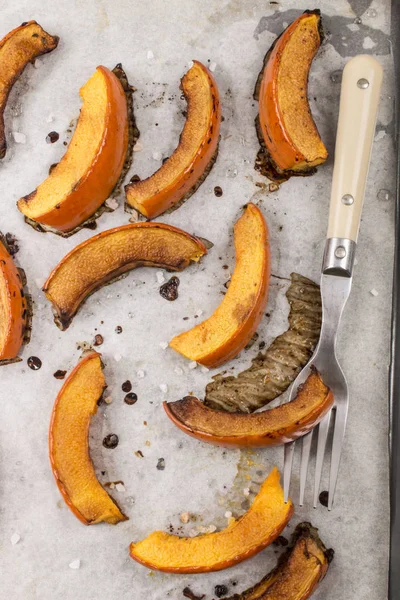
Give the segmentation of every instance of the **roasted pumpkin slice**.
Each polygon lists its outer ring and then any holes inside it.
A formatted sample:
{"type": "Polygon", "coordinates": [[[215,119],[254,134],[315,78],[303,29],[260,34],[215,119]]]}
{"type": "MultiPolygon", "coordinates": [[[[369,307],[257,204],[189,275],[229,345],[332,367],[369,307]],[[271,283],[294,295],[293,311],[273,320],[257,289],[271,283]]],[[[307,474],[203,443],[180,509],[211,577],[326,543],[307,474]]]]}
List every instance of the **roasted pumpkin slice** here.
{"type": "Polygon", "coordinates": [[[245,447],[258,447],[275,445],[290,442],[304,435],[314,427],[330,409],[333,403],[333,394],[323,382],[317,371],[311,373],[304,384],[299,390],[295,399],[290,402],[260,413],[248,414],[226,412],[209,408],[193,396],[187,396],[182,400],[168,403],[164,401],[164,407],[169,418],[181,429],[190,436],[212,443],[226,446],[245,447]]]}
{"type": "Polygon", "coordinates": [[[83,242],[66,255],[54,269],[45,283],[43,290],[54,307],[56,324],[62,329],[66,329],[80,306],[87,297],[102,286],[136,267],[147,266],[162,268],[172,271],[182,271],[193,261],[197,262],[208,251],[200,240],[177,228],[165,224],[140,222],[107,230],[83,242]]]}
{"type": "Polygon", "coordinates": [[[116,184],[123,168],[128,148],[128,117],[126,97],[121,83],[116,75],[105,67],[99,66],[93,75],[80,90],[83,103],[77,126],[66,153],[61,160],[51,171],[48,177],[38,188],[18,201],[18,208],[28,219],[64,233],[71,231],[95,213],[108,197],[116,184]]]}
{"type": "Polygon", "coordinates": [[[181,80],[181,88],[187,100],[188,105],[186,122],[180,137],[179,145],[173,153],[153,175],[144,180],[130,183],[125,187],[127,203],[148,218],[152,219],[191,196],[208,174],[216,158],[218,148],[221,114],[218,89],[215,79],[207,68],[198,61],[194,61],[193,65],[181,80]]]}
{"type": "Polygon", "coordinates": [[[258,326],[267,302],[270,276],[270,256],[268,230],[265,220],[261,212],[254,204],[250,203],[245,208],[244,212],[235,225],[234,232],[236,255],[236,266],[227,292],[221,304],[209,318],[192,329],[173,338],[170,343],[171,347],[184,356],[209,368],[218,366],[236,356],[248,343],[258,326]]]}
{"type": "Polygon", "coordinates": [[[0,365],[18,361],[18,354],[23,343],[26,343],[29,339],[29,332],[30,310],[27,297],[24,291],[24,273],[16,267],[10,254],[5,240],[0,233],[0,365]]]}
{"type": "Polygon", "coordinates": [[[27,65],[39,56],[52,51],[57,47],[59,39],[57,36],[52,36],[43,30],[41,26],[34,21],[29,21],[9,32],[0,42],[0,159],[5,156],[7,147],[4,123],[4,112],[9,94],[12,87],[27,65]]]}
{"type": "Polygon", "coordinates": [[[323,34],[319,9],[305,12],[292,23],[287,28],[277,39],[267,54],[256,88],[256,97],[259,101],[259,115],[256,122],[261,148],[255,167],[274,181],[283,181],[294,175],[305,175],[315,173],[315,167],[326,161],[327,153],[311,114],[307,96],[308,77],[312,61],[321,44],[323,34]]]}
{"type": "Polygon", "coordinates": [[[286,293],[290,308],[288,319],[289,323],[289,328],[273,340],[265,352],[260,353],[253,359],[250,367],[235,376],[216,375],[206,388],[205,404],[211,408],[233,412],[252,412],[266,405],[285,391],[294,380],[300,371],[309,361],[319,340],[322,318],[322,307],[320,289],[317,284],[303,276],[296,273],[291,273],[291,283],[286,293]]]}
{"type": "Polygon", "coordinates": [[[290,500],[285,505],[278,471],[275,467],[261,487],[250,508],[240,519],[232,519],[228,527],[222,531],[206,534],[192,538],[184,538],[158,531],[154,532],[146,538],[139,542],[130,544],[130,553],[132,558],[149,568],[162,571],[178,573],[197,573],[221,570],[232,566],[249,558],[259,552],[272,542],[284,528],[293,514],[293,506],[290,500]]]}
{"type": "Polygon", "coordinates": [[[318,530],[309,523],[305,522],[297,525],[291,541],[291,545],[285,553],[279,558],[277,566],[260,581],[252,587],[241,593],[222,600],[307,600],[324,577],[333,558],[334,553],[332,549],[327,549],[318,535],[318,530]]]}
{"type": "Polygon", "coordinates": [[[49,450],[52,469],[57,485],[66,503],[78,519],[86,525],[98,523],[103,521],[114,524],[127,519],[110,496],[99,483],[89,454],[88,433],[91,417],[97,412],[97,404],[106,386],[99,353],[91,351],[84,356],[70,374],[61,389],[54,404],[49,431],[49,450]]]}

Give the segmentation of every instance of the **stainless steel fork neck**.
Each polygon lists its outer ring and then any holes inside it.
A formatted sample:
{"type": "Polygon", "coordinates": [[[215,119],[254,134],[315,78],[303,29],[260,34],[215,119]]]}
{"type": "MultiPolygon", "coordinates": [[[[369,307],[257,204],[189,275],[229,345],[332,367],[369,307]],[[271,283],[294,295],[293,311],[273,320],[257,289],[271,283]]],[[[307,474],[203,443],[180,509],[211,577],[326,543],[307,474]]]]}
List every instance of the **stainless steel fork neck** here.
{"type": "Polygon", "coordinates": [[[353,269],[355,255],[356,243],[350,239],[340,238],[328,238],[326,242],[324,253],[322,269],[322,273],[332,275],[346,277],[351,277],[353,269]]]}

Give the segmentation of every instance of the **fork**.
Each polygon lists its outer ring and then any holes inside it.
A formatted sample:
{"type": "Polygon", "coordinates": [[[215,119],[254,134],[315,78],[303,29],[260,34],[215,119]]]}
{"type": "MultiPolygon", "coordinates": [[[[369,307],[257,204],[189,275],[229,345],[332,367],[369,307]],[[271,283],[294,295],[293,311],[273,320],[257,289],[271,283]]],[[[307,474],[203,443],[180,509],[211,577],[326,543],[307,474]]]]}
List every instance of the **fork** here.
{"type": "MultiPolygon", "coordinates": [[[[336,356],[336,340],[342,313],[351,289],[354,259],[374,132],[382,79],[382,67],[378,61],[367,55],[359,55],[348,61],[343,72],[332,184],[328,229],[321,274],[322,320],[320,338],[312,358],[295,379],[290,392],[289,402],[295,397],[299,386],[304,383],[310,373],[312,367],[318,370],[324,382],[333,391],[334,401],[332,408],[319,422],[316,458],[313,506],[317,506],[322,472],[330,422],[335,412],[329,482],[328,510],[332,510],[347,419],[349,399],[347,382],[336,356]]],[[[315,428],[301,438],[302,442],[299,505],[303,506],[312,438],[315,428]]],[[[295,441],[284,444],[284,499],[288,501],[295,441]]]]}

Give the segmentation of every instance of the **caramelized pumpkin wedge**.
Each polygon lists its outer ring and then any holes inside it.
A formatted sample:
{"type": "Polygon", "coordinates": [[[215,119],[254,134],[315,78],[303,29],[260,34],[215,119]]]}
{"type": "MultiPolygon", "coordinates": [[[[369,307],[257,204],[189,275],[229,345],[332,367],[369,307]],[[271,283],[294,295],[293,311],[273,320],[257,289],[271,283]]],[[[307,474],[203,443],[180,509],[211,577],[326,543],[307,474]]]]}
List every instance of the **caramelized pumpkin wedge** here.
{"type": "Polygon", "coordinates": [[[148,218],[152,219],[191,196],[206,177],[216,158],[218,149],[221,114],[218,89],[215,79],[207,68],[198,61],[194,61],[193,65],[181,80],[181,87],[188,104],[186,122],[181,134],[178,147],[173,153],[153,175],[141,181],[129,183],[125,188],[127,203],[148,218]]]}
{"type": "Polygon", "coordinates": [[[297,525],[292,538],[290,547],[279,558],[277,566],[260,581],[252,587],[241,593],[222,600],[305,600],[311,596],[325,575],[333,558],[334,551],[325,547],[318,535],[318,530],[309,523],[304,522],[297,525]]]}
{"type": "Polygon", "coordinates": [[[0,365],[6,364],[20,360],[18,356],[21,346],[29,340],[29,333],[30,309],[27,298],[24,291],[24,273],[17,268],[9,252],[6,241],[0,233],[0,365]]]}
{"type": "Polygon", "coordinates": [[[290,500],[285,504],[278,470],[274,468],[262,485],[249,510],[239,519],[232,519],[228,527],[222,531],[206,534],[192,538],[184,538],[158,531],[154,532],[146,538],[130,545],[130,555],[135,560],[151,569],[174,573],[197,573],[221,570],[235,565],[249,558],[262,550],[268,545],[274,541],[289,521],[293,513],[293,506],[290,500]]]}
{"type": "Polygon", "coordinates": [[[58,46],[59,37],[49,35],[39,24],[32,20],[23,24],[10,32],[0,41],[0,159],[5,156],[7,147],[4,123],[4,112],[9,94],[14,84],[24,70],[28,63],[32,62],[39,56],[52,51],[58,46]]]}
{"type": "Polygon", "coordinates": [[[108,197],[116,184],[123,168],[128,147],[128,117],[126,97],[121,83],[116,75],[104,66],[99,66],[93,75],[80,90],[83,103],[77,126],[66,153],[61,160],[51,171],[48,177],[38,188],[18,201],[18,208],[28,219],[64,233],[71,231],[95,213],[108,197]]]}
{"type": "Polygon", "coordinates": [[[315,167],[326,160],[327,152],[313,119],[307,97],[308,77],[312,61],[323,39],[320,10],[305,12],[292,23],[287,28],[277,39],[267,54],[256,88],[256,97],[259,101],[259,116],[256,122],[261,148],[255,167],[274,181],[283,181],[294,175],[303,175],[315,173],[315,167]]]}
{"type": "Polygon", "coordinates": [[[104,231],[80,244],[64,257],[54,269],[45,283],[43,289],[49,301],[53,304],[56,324],[63,330],[67,328],[78,309],[87,297],[102,286],[136,267],[147,266],[162,268],[172,271],[182,271],[193,261],[197,262],[208,251],[201,241],[182,230],[165,224],[139,222],[104,231]]]}
{"type": "Polygon", "coordinates": [[[61,389],[54,404],[49,431],[49,451],[52,470],[58,487],[67,505],[79,520],[87,525],[98,523],[103,521],[114,524],[127,519],[122,513],[114,501],[99,483],[89,453],[88,434],[91,417],[96,413],[98,403],[106,387],[100,356],[97,352],[91,351],[83,357],[70,374],[61,389]]]}
{"type": "Polygon", "coordinates": [[[236,266],[227,292],[218,308],[210,317],[190,330],[173,338],[169,344],[173,349],[189,359],[210,368],[218,366],[236,356],[248,343],[258,326],[267,302],[270,276],[270,256],[268,230],[265,220],[260,210],[253,204],[249,202],[234,228],[234,235],[236,255],[236,266]]]}
{"type": "Polygon", "coordinates": [[[244,447],[261,447],[286,443],[294,440],[304,435],[314,427],[330,409],[333,403],[333,395],[329,388],[324,384],[319,374],[315,370],[309,376],[292,401],[262,412],[253,414],[231,413],[210,408],[193,396],[188,396],[181,400],[164,404],[165,411],[171,420],[183,431],[189,435],[207,442],[225,446],[244,447]]]}

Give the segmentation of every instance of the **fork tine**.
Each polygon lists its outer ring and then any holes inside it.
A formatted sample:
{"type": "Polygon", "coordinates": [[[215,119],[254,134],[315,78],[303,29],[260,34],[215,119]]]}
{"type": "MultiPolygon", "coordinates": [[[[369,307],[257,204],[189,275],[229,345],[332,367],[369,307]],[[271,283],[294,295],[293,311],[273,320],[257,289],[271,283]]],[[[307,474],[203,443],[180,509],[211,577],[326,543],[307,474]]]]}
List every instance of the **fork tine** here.
{"type": "Polygon", "coordinates": [[[346,425],[348,408],[347,404],[338,404],[336,408],[334,434],[332,446],[331,463],[330,472],[328,506],[328,510],[332,509],[338,474],[341,455],[346,425]]]}
{"type": "Polygon", "coordinates": [[[319,424],[318,434],[317,451],[315,471],[314,498],[313,505],[316,509],[318,500],[323,464],[325,452],[328,433],[331,414],[331,409],[322,419],[319,424]]]}
{"type": "Polygon", "coordinates": [[[301,455],[300,478],[300,492],[299,505],[303,507],[305,488],[307,477],[308,465],[310,453],[312,438],[313,430],[302,437],[302,451],[301,455]]]}
{"type": "Polygon", "coordinates": [[[291,476],[292,467],[295,442],[290,442],[285,444],[284,449],[284,471],[283,475],[284,483],[284,502],[287,503],[289,496],[289,492],[291,476]]]}

